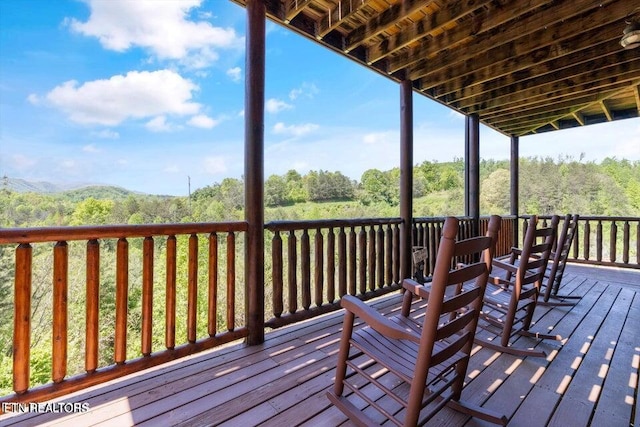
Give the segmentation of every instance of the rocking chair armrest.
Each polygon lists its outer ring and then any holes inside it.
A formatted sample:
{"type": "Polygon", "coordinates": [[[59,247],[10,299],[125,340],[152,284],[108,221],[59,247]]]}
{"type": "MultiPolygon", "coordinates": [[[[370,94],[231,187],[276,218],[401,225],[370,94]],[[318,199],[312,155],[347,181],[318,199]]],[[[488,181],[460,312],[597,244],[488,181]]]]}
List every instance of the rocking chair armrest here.
{"type": "Polygon", "coordinates": [[[401,327],[397,324],[382,315],[356,297],[349,295],[344,295],[341,300],[341,306],[361,319],[372,328],[381,334],[390,338],[399,339],[404,339],[419,343],[420,341],[420,336],[408,330],[401,327]]]}
{"type": "Polygon", "coordinates": [[[429,287],[425,284],[421,284],[411,279],[405,279],[402,283],[403,288],[407,291],[411,292],[413,295],[418,296],[424,299],[429,299],[429,287]]]}
{"type": "Polygon", "coordinates": [[[517,266],[502,261],[494,258],[492,264],[494,266],[515,274],[517,272],[518,268],[517,266]]]}

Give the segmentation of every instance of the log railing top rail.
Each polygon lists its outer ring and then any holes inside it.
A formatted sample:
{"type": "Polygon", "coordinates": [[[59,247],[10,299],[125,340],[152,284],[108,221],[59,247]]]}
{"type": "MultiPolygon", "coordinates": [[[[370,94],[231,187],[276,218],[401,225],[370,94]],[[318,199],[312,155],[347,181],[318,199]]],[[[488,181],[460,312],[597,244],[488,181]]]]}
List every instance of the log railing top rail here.
{"type": "Polygon", "coordinates": [[[167,235],[238,231],[247,231],[247,223],[240,221],[235,222],[165,224],[125,225],[68,226],[64,227],[45,227],[0,229],[0,244],[19,243],[48,242],[100,239],[111,238],[124,238],[147,237],[155,235],[167,235]]]}
{"type": "MultiPolygon", "coordinates": [[[[640,217],[626,216],[615,216],[593,215],[580,215],[579,218],[580,221],[634,221],[640,221],[640,217]]],[[[550,219],[552,215],[538,215],[538,218],[543,219],[550,219]]],[[[531,218],[532,215],[520,215],[520,218],[527,219],[531,218]]]]}
{"type": "Polygon", "coordinates": [[[271,221],[265,224],[265,229],[272,231],[283,231],[298,230],[320,228],[329,228],[346,227],[368,225],[377,225],[400,224],[404,221],[400,218],[358,218],[356,219],[338,219],[316,220],[305,220],[297,221],[291,220],[275,221],[271,221]]]}

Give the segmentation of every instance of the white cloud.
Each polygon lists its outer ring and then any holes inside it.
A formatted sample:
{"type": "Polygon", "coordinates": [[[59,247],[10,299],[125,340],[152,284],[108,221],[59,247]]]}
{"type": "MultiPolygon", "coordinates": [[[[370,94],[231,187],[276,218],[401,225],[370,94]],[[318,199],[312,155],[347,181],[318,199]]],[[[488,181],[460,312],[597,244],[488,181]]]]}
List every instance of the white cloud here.
{"type": "Polygon", "coordinates": [[[100,131],[95,132],[91,132],[91,135],[98,138],[107,139],[118,139],[121,135],[117,132],[109,129],[105,129],[100,131]]]}
{"type": "Polygon", "coordinates": [[[204,158],[204,168],[207,173],[213,175],[223,173],[227,171],[226,158],[219,156],[212,156],[204,158]]]}
{"type": "Polygon", "coordinates": [[[176,165],[167,165],[163,170],[163,172],[168,173],[176,173],[180,172],[180,168],[176,165]]]}
{"type": "Polygon", "coordinates": [[[32,168],[37,164],[37,160],[31,157],[20,154],[14,154],[12,158],[11,166],[16,169],[20,171],[27,171],[32,168]]]}
{"type": "MultiPolygon", "coordinates": [[[[147,50],[160,59],[180,60],[186,65],[195,68],[205,67],[218,58],[217,49],[235,48],[240,50],[243,45],[243,38],[238,36],[232,28],[215,27],[205,20],[190,21],[190,12],[201,5],[201,0],[164,0],[160,2],[155,0],[85,0],[90,9],[90,15],[86,23],[73,18],[64,20],[72,31],[88,36],[97,38],[105,49],[122,52],[132,47],[140,47],[147,50]]],[[[200,17],[207,19],[206,15],[200,17]]]]}
{"type": "Polygon", "coordinates": [[[307,134],[316,130],[320,127],[316,124],[308,123],[297,125],[290,125],[288,126],[281,122],[277,122],[273,128],[273,132],[276,134],[290,135],[291,136],[298,137],[307,134]]]}
{"type": "Polygon", "coordinates": [[[83,152],[92,153],[97,153],[101,151],[95,144],[89,144],[81,148],[83,152]]]}
{"type": "Polygon", "coordinates": [[[292,89],[289,94],[289,98],[292,100],[295,100],[301,96],[303,96],[310,99],[320,92],[316,85],[312,83],[308,83],[304,82],[299,88],[292,89]]]}
{"type": "Polygon", "coordinates": [[[173,71],[161,70],[152,72],[142,72],[132,71],[124,75],[116,75],[107,80],[98,80],[87,82],[81,85],[76,81],[68,81],[50,91],[45,97],[51,104],[67,113],[72,121],[85,124],[99,124],[109,126],[115,126],[127,119],[147,118],[165,114],[190,115],[198,113],[201,107],[198,103],[191,102],[192,94],[199,87],[173,71]]]}
{"type": "Polygon", "coordinates": [[[200,128],[211,129],[217,125],[219,121],[211,118],[203,114],[192,117],[187,123],[189,125],[200,128]]]}
{"type": "Polygon", "coordinates": [[[293,106],[281,100],[275,99],[276,98],[271,98],[266,101],[265,108],[268,113],[270,113],[274,114],[284,110],[287,110],[293,108],[293,106]]]}
{"type": "Polygon", "coordinates": [[[40,105],[42,101],[40,97],[35,94],[31,94],[27,96],[27,101],[33,105],[40,105]]]}
{"type": "Polygon", "coordinates": [[[226,73],[234,82],[239,82],[241,79],[241,68],[239,67],[235,67],[227,70],[226,73]]]}
{"type": "Polygon", "coordinates": [[[382,132],[378,132],[368,133],[364,135],[362,139],[364,143],[368,145],[372,145],[387,144],[399,141],[398,132],[394,131],[386,131],[382,132]]]}
{"type": "Polygon", "coordinates": [[[174,129],[166,120],[166,116],[162,115],[154,118],[145,124],[145,127],[152,132],[168,132],[174,129]]]}

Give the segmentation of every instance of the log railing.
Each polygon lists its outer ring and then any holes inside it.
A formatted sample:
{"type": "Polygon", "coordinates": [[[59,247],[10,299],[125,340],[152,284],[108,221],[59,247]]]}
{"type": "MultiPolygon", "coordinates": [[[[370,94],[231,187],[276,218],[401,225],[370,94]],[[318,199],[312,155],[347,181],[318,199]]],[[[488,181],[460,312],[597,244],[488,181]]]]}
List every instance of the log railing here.
{"type": "Polygon", "coordinates": [[[277,327],[338,309],[340,299],[344,294],[354,295],[367,299],[399,288],[399,231],[402,220],[398,218],[321,220],[315,221],[276,221],[266,224],[265,228],[270,232],[271,250],[271,269],[267,268],[266,277],[271,277],[271,284],[267,283],[267,294],[271,293],[271,310],[273,317],[265,323],[269,327],[277,327]]]}
{"type": "MultiPolygon", "coordinates": [[[[414,247],[423,247],[427,248],[427,259],[423,271],[423,275],[428,276],[432,274],[435,263],[435,258],[441,234],[441,230],[445,220],[445,217],[426,217],[422,218],[415,218],[413,228],[413,243],[414,247]]],[[[500,256],[508,254],[514,245],[514,233],[517,226],[517,218],[514,216],[503,216],[500,230],[496,244],[496,256],[500,256]]],[[[460,223],[458,234],[458,239],[465,239],[474,236],[474,228],[473,219],[469,217],[459,217],[460,223]]],[[[479,223],[479,234],[484,235],[488,227],[489,217],[481,217],[479,223]]],[[[467,262],[470,260],[459,260],[463,262],[467,262]]]]}
{"type": "Polygon", "coordinates": [[[20,402],[47,399],[213,347],[248,335],[246,326],[236,324],[236,242],[238,234],[248,230],[245,221],[232,223],[34,228],[0,230],[0,244],[15,247],[14,329],[13,340],[13,394],[3,397],[0,401],[20,402]],[[51,383],[34,388],[30,382],[32,318],[37,310],[32,304],[32,285],[34,251],[46,255],[37,259],[51,259],[52,281],[51,323],[52,327],[51,383]],[[115,318],[113,336],[106,338],[112,345],[111,363],[101,366],[99,352],[105,337],[99,336],[104,309],[101,298],[104,291],[101,276],[108,272],[102,265],[115,266],[115,312],[107,315],[115,318]],[[69,265],[73,257],[81,257],[85,266],[86,287],[84,325],[70,324],[68,308],[69,292],[69,265]],[[83,327],[84,336],[84,373],[67,374],[70,327],[75,331],[83,327]],[[130,315],[128,311],[132,290],[135,286],[141,293],[139,347],[135,357],[127,358],[134,346],[130,341],[130,315]],[[153,331],[154,283],[163,288],[164,320],[162,329],[153,331]],[[142,271],[132,272],[129,257],[133,249],[142,254],[142,271]],[[186,329],[185,342],[177,342],[176,327],[186,329]],[[71,257],[69,246],[84,243],[86,247],[71,257]],[[178,256],[187,257],[187,271],[179,271],[178,256]],[[153,336],[164,335],[162,344],[153,349],[153,336]],[[198,319],[198,305],[206,307],[206,319],[198,319]],[[177,308],[186,313],[185,319],[175,317],[177,308]],[[186,302],[177,297],[177,287],[186,297],[186,302]],[[226,280],[217,280],[221,272],[226,272],[226,280]],[[219,286],[224,294],[224,303],[218,296],[219,286]],[[141,283],[133,283],[131,276],[135,275],[141,283]],[[219,247],[226,249],[226,253],[219,254],[219,247]],[[226,320],[226,324],[220,325],[219,318],[226,320]],[[110,254],[116,259],[103,259],[110,254]]]}
{"type": "MultiPolygon", "coordinates": [[[[579,216],[578,225],[569,258],[571,262],[595,265],[612,266],[627,268],[640,268],[640,217],[579,216]]],[[[523,231],[527,227],[528,217],[523,215],[522,222],[523,231]]],[[[543,220],[549,220],[551,216],[539,216],[543,220]]],[[[558,227],[562,228],[562,219],[558,227]]]]}

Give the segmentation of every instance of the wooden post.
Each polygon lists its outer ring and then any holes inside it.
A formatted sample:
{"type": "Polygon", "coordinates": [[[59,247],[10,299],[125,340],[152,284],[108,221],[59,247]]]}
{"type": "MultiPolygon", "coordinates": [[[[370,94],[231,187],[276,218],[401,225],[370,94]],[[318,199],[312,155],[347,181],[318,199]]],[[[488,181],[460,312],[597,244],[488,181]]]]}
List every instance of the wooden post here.
{"type": "Polygon", "coordinates": [[[400,98],[400,168],[400,215],[403,221],[400,236],[400,280],[411,276],[412,231],[412,219],[413,165],[413,117],[412,84],[410,80],[406,79],[401,82],[400,89],[401,89],[400,98]]]}
{"type": "Polygon", "coordinates": [[[519,243],[518,227],[519,203],[519,137],[512,134],[511,139],[510,177],[510,213],[516,217],[516,227],[514,227],[513,246],[518,247],[519,243]]]}
{"type": "Polygon", "coordinates": [[[247,20],[246,47],[245,110],[245,218],[248,224],[245,249],[245,316],[249,334],[246,341],[250,346],[264,342],[264,204],[263,200],[264,186],[264,118],[265,66],[265,32],[266,10],[264,0],[246,0],[247,20]]]}
{"type": "Polygon", "coordinates": [[[467,179],[468,183],[466,187],[468,193],[466,196],[468,202],[465,210],[465,214],[473,219],[473,235],[477,237],[479,230],[480,202],[479,196],[480,194],[480,186],[479,165],[480,161],[479,148],[479,117],[476,113],[466,116],[466,145],[468,148],[466,151],[467,157],[466,162],[467,179]]]}

